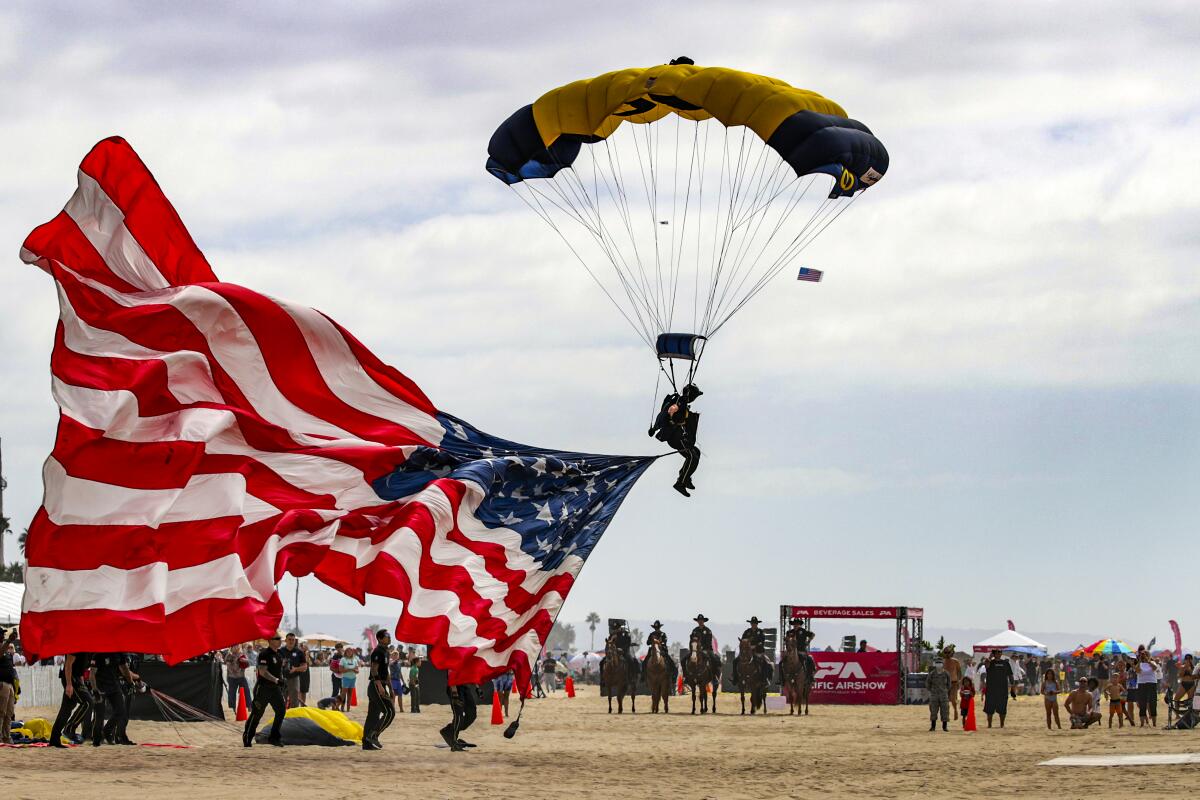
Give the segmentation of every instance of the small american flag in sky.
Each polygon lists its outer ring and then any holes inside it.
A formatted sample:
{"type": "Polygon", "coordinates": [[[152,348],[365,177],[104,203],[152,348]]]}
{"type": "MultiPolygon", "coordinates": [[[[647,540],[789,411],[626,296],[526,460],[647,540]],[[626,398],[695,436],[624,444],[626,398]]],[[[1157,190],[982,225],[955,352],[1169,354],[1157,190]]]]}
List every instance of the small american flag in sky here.
{"type": "Polygon", "coordinates": [[[819,270],[808,268],[800,268],[797,280],[815,282],[819,282],[823,276],[823,272],[819,270]]]}

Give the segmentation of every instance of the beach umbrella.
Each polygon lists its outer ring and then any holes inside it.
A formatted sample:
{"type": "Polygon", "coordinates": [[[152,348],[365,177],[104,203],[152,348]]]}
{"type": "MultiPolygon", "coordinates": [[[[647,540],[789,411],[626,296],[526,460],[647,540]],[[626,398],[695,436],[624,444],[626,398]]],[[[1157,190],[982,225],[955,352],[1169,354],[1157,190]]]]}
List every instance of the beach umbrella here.
{"type": "Polygon", "coordinates": [[[1091,657],[1096,654],[1105,655],[1128,655],[1135,652],[1123,642],[1115,639],[1102,639],[1088,646],[1074,651],[1073,655],[1091,657]]]}
{"type": "Polygon", "coordinates": [[[347,639],[329,634],[321,633],[315,633],[300,637],[301,641],[307,642],[310,646],[325,647],[330,647],[339,644],[347,644],[347,639]]]}

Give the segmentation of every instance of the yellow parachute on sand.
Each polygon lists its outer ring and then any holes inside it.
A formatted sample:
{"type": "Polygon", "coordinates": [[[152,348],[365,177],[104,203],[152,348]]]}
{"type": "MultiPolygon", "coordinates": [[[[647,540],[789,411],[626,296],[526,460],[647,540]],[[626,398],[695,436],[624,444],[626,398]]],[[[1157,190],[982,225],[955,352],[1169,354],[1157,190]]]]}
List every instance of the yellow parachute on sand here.
{"type": "MultiPolygon", "coordinates": [[[[363,726],[355,722],[339,711],[325,710],[309,707],[300,707],[287,710],[282,728],[281,735],[285,745],[301,745],[342,746],[354,744],[362,745],[363,726]]],[[[264,741],[273,718],[261,724],[256,740],[264,741]]]]}

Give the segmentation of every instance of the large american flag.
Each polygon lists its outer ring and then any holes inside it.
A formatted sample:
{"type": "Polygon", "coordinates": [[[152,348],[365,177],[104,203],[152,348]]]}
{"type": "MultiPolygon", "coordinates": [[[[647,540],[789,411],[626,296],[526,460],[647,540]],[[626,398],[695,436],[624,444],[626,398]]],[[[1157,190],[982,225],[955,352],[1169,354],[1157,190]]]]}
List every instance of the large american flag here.
{"type": "Polygon", "coordinates": [[[55,446],[44,467],[44,502],[29,529],[22,634],[27,649],[38,654],[120,650],[163,654],[171,662],[275,631],[283,612],[276,585],[284,574],[311,575],[364,603],[368,593],[403,600],[396,638],[429,645],[432,659],[458,682],[477,681],[509,669],[526,676],[585,560],[651,458],[600,456],[535,448],[493,437],[436,408],[411,380],[380,361],[344,329],[319,312],[219,281],[145,165],[123,139],[101,141],[80,164],[77,190],[60,214],[28,235],[20,256],[54,276],[61,310],[51,360],[53,395],[62,411],[55,446]]]}

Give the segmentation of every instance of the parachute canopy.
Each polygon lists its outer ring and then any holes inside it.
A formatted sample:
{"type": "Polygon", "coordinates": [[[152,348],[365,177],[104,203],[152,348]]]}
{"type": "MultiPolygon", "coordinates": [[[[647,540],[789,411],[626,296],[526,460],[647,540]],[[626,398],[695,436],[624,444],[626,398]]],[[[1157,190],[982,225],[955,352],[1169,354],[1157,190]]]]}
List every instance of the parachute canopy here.
{"type": "Polygon", "coordinates": [[[647,345],[661,358],[699,358],[692,345],[711,337],[889,168],[888,152],[865,124],[851,119],[836,101],[777,79],[722,67],[699,67],[686,58],[664,65],[615,71],[552,89],[505,119],[488,144],[487,171],[513,189],[562,239],[647,345]]]}

